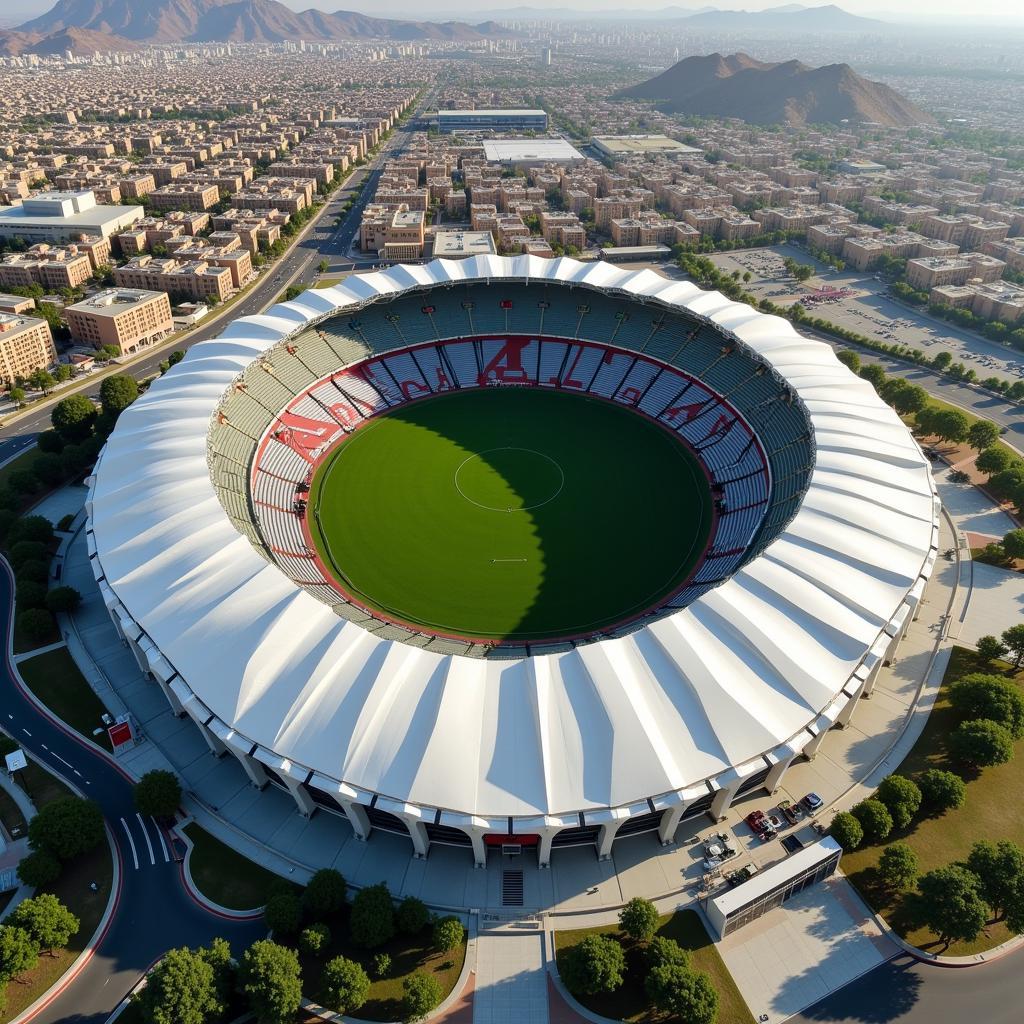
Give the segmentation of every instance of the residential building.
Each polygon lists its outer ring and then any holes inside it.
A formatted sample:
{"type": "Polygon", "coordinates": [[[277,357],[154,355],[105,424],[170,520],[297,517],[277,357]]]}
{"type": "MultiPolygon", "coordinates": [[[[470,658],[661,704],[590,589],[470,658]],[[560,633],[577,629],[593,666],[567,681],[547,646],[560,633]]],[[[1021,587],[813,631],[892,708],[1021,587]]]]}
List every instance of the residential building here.
{"type": "Polygon", "coordinates": [[[65,316],[73,338],[99,348],[107,345],[116,347],[121,355],[131,354],[164,338],[173,330],[170,302],[166,292],[117,287],[100,292],[82,301],[65,307],[65,316]]]}
{"type": "Polygon", "coordinates": [[[47,320],[23,316],[16,313],[0,312],[0,383],[7,387],[11,387],[16,379],[29,377],[34,371],[47,369],[57,361],[57,354],[47,320]]]}

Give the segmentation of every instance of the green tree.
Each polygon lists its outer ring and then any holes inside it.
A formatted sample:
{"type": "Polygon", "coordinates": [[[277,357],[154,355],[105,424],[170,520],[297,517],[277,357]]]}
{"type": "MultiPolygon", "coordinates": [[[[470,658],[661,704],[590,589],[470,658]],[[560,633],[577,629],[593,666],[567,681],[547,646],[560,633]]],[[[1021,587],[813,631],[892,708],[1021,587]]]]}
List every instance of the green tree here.
{"type": "Polygon", "coordinates": [[[140,813],[157,818],[174,818],[181,803],[182,791],[180,781],[174,772],[162,769],[153,769],[143,775],[134,788],[133,793],[135,804],[140,813]]]}
{"type": "Polygon", "coordinates": [[[8,552],[8,559],[15,571],[27,561],[44,560],[48,557],[48,551],[45,545],[37,541],[22,540],[10,545],[8,552]]]}
{"type": "Polygon", "coordinates": [[[885,839],[892,830],[894,822],[888,809],[880,800],[869,798],[858,803],[851,809],[851,813],[860,823],[867,839],[877,842],[885,839]]]}
{"type": "Polygon", "coordinates": [[[1007,840],[996,842],[981,840],[973,845],[966,861],[966,867],[979,878],[981,896],[1000,917],[1017,890],[1024,887],[1024,850],[1014,842],[1007,840]]]}
{"type": "Polygon", "coordinates": [[[379,953],[373,956],[372,964],[373,974],[379,979],[386,977],[391,969],[392,963],[390,955],[386,953],[379,953]]]}
{"type": "Polygon", "coordinates": [[[98,805],[91,801],[74,796],[58,798],[44,805],[29,824],[28,834],[30,846],[34,849],[47,851],[62,860],[69,860],[98,846],[105,838],[103,818],[98,805]]]}
{"type": "Polygon", "coordinates": [[[887,379],[884,369],[879,364],[866,364],[860,369],[859,374],[862,378],[867,380],[874,386],[877,392],[881,388],[887,379]]]}
{"type": "Polygon", "coordinates": [[[32,469],[25,467],[19,467],[11,472],[8,478],[8,483],[13,490],[20,495],[32,496],[40,489],[40,481],[32,469]]]}
{"type": "Polygon", "coordinates": [[[64,447],[64,441],[56,431],[51,429],[40,433],[37,439],[37,446],[41,452],[53,454],[60,454],[64,447]]]}
{"type": "Polygon", "coordinates": [[[370,980],[362,966],[354,961],[339,956],[328,962],[324,967],[322,985],[326,1006],[338,1013],[349,1014],[363,1005],[369,993],[370,980]]]}
{"type": "Polygon", "coordinates": [[[649,970],[653,968],[670,964],[683,967],[688,967],[690,963],[689,953],[681,947],[677,941],[663,936],[656,935],[650,941],[646,950],[646,963],[649,970]]]}
{"type": "Polygon", "coordinates": [[[878,868],[879,877],[887,888],[900,891],[910,888],[917,880],[919,873],[919,861],[916,853],[907,843],[899,841],[891,844],[884,849],[879,859],[878,868]]]}
{"type": "Polygon", "coordinates": [[[976,468],[981,472],[989,476],[1005,471],[1009,466],[1012,460],[1009,451],[1003,447],[993,446],[981,451],[975,462],[976,468]]]}
{"type": "Polygon", "coordinates": [[[26,516],[19,519],[9,531],[8,541],[12,544],[23,541],[32,541],[48,545],[53,539],[53,528],[51,523],[42,516],[26,516]]]}
{"type": "Polygon", "coordinates": [[[624,933],[635,941],[648,941],[654,934],[658,926],[659,915],[655,905],[650,901],[640,897],[634,897],[628,901],[621,911],[618,917],[619,924],[624,933]]]}
{"type": "Polygon", "coordinates": [[[302,995],[299,960],[294,951],[269,940],[256,941],[243,955],[238,968],[239,987],[260,1024],[289,1024],[299,1007],[302,995]]]}
{"type": "Polygon", "coordinates": [[[53,427],[66,442],[74,442],[83,440],[91,434],[97,415],[96,407],[86,396],[79,394],[66,397],[56,404],[51,414],[51,422],[53,427]]]}
{"type": "Polygon", "coordinates": [[[833,818],[829,830],[831,835],[848,854],[860,846],[864,837],[864,830],[858,818],[849,812],[839,812],[833,818]]]}
{"type": "Polygon", "coordinates": [[[402,980],[403,996],[401,1002],[404,1021],[415,1021],[423,1018],[441,1002],[441,989],[437,979],[423,971],[417,971],[402,980]]]}
{"type": "Polygon", "coordinates": [[[19,861],[17,868],[17,874],[20,881],[24,884],[37,889],[51,884],[61,875],[61,863],[54,855],[44,850],[37,850],[30,853],[19,861]]]}
{"type": "Polygon", "coordinates": [[[977,673],[972,673],[953,683],[949,690],[949,699],[952,706],[965,717],[975,719],[987,719],[998,723],[1006,728],[1014,739],[1020,739],[1024,734],[1024,694],[1017,685],[1000,676],[977,673]]]}
{"type": "Polygon", "coordinates": [[[32,471],[44,485],[52,487],[62,482],[64,475],[60,457],[54,454],[41,452],[37,456],[32,466],[32,471]]]}
{"type": "Polygon", "coordinates": [[[303,929],[298,940],[301,950],[308,955],[315,956],[325,949],[330,941],[330,930],[325,923],[315,923],[303,929]]]}
{"type": "MultiPolygon", "coordinates": [[[[30,608],[18,613],[16,619],[17,629],[24,637],[34,643],[42,643],[50,636],[54,628],[53,620],[49,612],[35,608],[30,608]]],[[[29,565],[38,564],[29,562],[29,565]]]]}
{"type": "Polygon", "coordinates": [[[219,1001],[226,1006],[235,993],[235,984],[236,966],[232,955],[231,948],[227,940],[218,937],[213,939],[209,946],[200,950],[201,954],[214,971],[214,982],[219,1001]]]}
{"type": "Polygon", "coordinates": [[[985,925],[989,910],[981,895],[981,883],[975,874],[962,865],[951,865],[930,871],[918,880],[918,889],[922,923],[938,936],[939,940],[948,945],[953,941],[971,942],[976,939],[985,925]]]}
{"type": "Polygon", "coordinates": [[[65,907],[55,895],[48,893],[42,893],[19,904],[9,918],[9,924],[27,931],[40,950],[48,952],[65,947],[70,939],[79,931],[79,919],[65,907]]]}
{"type": "Polygon", "coordinates": [[[920,807],[922,797],[919,787],[910,779],[897,775],[891,775],[882,780],[875,795],[888,809],[892,817],[895,827],[902,829],[907,827],[920,807]]]}
{"type": "Polygon", "coordinates": [[[26,396],[26,392],[24,388],[18,387],[12,387],[9,392],[11,401],[14,402],[18,408],[24,407],[26,396]]]}
{"type": "Polygon", "coordinates": [[[346,905],[347,883],[342,874],[335,869],[325,868],[315,871],[302,895],[303,908],[308,916],[320,916],[329,917],[339,912],[346,905]]]}
{"type": "Polygon", "coordinates": [[[384,882],[373,886],[366,887],[358,892],[353,902],[350,918],[350,931],[353,942],[358,946],[371,949],[381,945],[390,939],[395,933],[394,910],[390,894],[384,882]]]}
{"type": "Polygon", "coordinates": [[[104,413],[116,416],[136,400],[139,394],[137,381],[129,374],[117,374],[105,378],[102,382],[100,388],[101,407],[104,413]]]}
{"type": "Polygon", "coordinates": [[[201,1024],[220,1019],[226,1009],[217,990],[214,969],[200,951],[187,948],[176,948],[168,951],[149,975],[145,987],[135,996],[145,1020],[158,1024],[201,1024]]]}
{"type": "Polygon", "coordinates": [[[880,396],[901,415],[915,414],[924,409],[928,402],[928,394],[922,387],[902,378],[890,378],[882,387],[879,392],[880,396]]]}
{"type": "Polygon", "coordinates": [[[997,638],[991,635],[986,635],[979,638],[976,644],[977,654],[983,659],[987,661],[992,661],[1001,659],[1007,652],[1005,645],[997,638]]]}
{"type": "Polygon", "coordinates": [[[29,933],[21,928],[6,924],[0,926],[0,991],[11,980],[34,967],[38,960],[38,948],[29,933]]]}
{"type": "Polygon", "coordinates": [[[1014,658],[1014,664],[1016,668],[1019,668],[1024,657],[1024,624],[1018,624],[1007,629],[1001,635],[1001,639],[1008,651],[1014,658]]]}
{"type": "Polygon", "coordinates": [[[268,898],[264,910],[264,916],[268,927],[276,934],[291,935],[298,931],[301,925],[301,907],[298,895],[293,887],[289,886],[276,887],[268,898]]]}
{"type": "Polygon", "coordinates": [[[446,916],[436,922],[433,931],[433,942],[434,948],[441,952],[449,952],[455,949],[462,943],[464,936],[464,928],[460,920],[453,916],[446,916]]]}
{"type": "Polygon", "coordinates": [[[933,434],[941,440],[956,444],[966,441],[969,431],[969,422],[966,416],[957,409],[940,409],[935,415],[931,425],[933,434]]]}
{"type": "Polygon", "coordinates": [[[69,613],[75,610],[81,602],[81,594],[73,587],[64,585],[51,589],[46,596],[46,606],[49,611],[55,613],[69,613]]]}
{"type": "Polygon", "coordinates": [[[994,422],[983,420],[979,420],[970,425],[967,435],[967,441],[970,447],[980,453],[995,445],[1000,435],[1000,429],[994,422]]]}
{"type": "Polygon", "coordinates": [[[604,935],[592,934],[564,952],[559,970],[566,986],[574,995],[594,995],[615,990],[621,986],[625,967],[625,959],[622,947],[617,941],[604,935]]]}
{"type": "Polygon", "coordinates": [[[400,932],[410,935],[417,934],[425,928],[429,920],[429,912],[424,902],[412,896],[405,898],[399,906],[396,915],[396,922],[400,932]]]}
{"type": "Polygon", "coordinates": [[[1005,763],[1013,757],[1013,738],[1006,728],[994,721],[982,719],[964,721],[949,735],[948,746],[951,755],[956,761],[974,768],[982,768],[1005,763]]]}
{"type": "Polygon", "coordinates": [[[841,350],[836,353],[838,359],[854,373],[859,373],[862,366],[860,356],[854,350],[841,350]]]}
{"type": "Polygon", "coordinates": [[[707,974],[671,964],[655,968],[649,973],[645,983],[645,989],[656,1008],[687,1024],[715,1024],[718,1012],[718,995],[707,974]]]}
{"type": "Polygon", "coordinates": [[[1024,558],[1024,529],[1017,528],[1005,534],[1002,541],[1002,545],[1007,555],[1012,558],[1017,559],[1024,558]]]}
{"type": "Polygon", "coordinates": [[[952,772],[939,769],[927,769],[916,778],[922,794],[922,806],[932,814],[941,814],[948,810],[961,808],[966,801],[966,785],[961,777],[952,772]]]}

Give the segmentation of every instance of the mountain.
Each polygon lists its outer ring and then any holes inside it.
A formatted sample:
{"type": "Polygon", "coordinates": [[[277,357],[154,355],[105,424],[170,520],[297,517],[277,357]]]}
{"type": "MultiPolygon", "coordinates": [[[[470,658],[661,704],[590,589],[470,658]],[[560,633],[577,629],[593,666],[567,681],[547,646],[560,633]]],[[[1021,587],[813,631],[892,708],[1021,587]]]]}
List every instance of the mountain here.
{"type": "Polygon", "coordinates": [[[834,5],[804,8],[795,4],[755,12],[728,10],[715,10],[697,14],[685,19],[685,26],[696,30],[739,31],[750,33],[761,31],[796,33],[839,32],[875,32],[888,30],[892,27],[884,21],[853,15],[834,5]]]}
{"type": "Polygon", "coordinates": [[[141,45],[134,41],[97,31],[75,28],[68,29],[47,34],[14,31],[10,32],[0,32],[0,56],[11,56],[26,54],[45,56],[56,54],[60,55],[69,51],[77,56],[88,55],[98,52],[121,52],[141,49],[141,45]]]}
{"type": "Polygon", "coordinates": [[[289,40],[323,41],[372,38],[402,41],[434,40],[477,41],[505,31],[488,22],[484,31],[463,22],[440,23],[381,19],[346,11],[328,12],[312,9],[296,13],[277,0],[59,0],[50,11],[19,26],[16,32],[43,37],[75,28],[118,36],[141,43],[224,42],[274,43],[289,40]]]}
{"type": "Polygon", "coordinates": [[[771,64],[758,61],[741,52],[727,56],[716,54],[686,58],[650,80],[618,92],[617,97],[654,100],[662,110],[722,118],[732,117],[756,124],[794,124],[854,122],[873,122],[893,126],[934,123],[934,119],[888,86],[865,79],[844,63],[812,68],[798,61],[771,64]]]}

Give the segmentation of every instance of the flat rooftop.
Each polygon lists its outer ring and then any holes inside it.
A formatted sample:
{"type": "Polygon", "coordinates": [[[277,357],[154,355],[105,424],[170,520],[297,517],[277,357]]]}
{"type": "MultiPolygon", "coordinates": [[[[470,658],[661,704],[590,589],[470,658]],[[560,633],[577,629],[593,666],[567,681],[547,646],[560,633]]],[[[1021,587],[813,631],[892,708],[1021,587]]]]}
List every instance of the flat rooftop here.
{"type": "Polygon", "coordinates": [[[450,230],[435,232],[433,253],[434,257],[447,257],[451,258],[496,253],[493,237],[489,231],[457,231],[450,230]]]}
{"type": "Polygon", "coordinates": [[[651,135],[594,136],[593,139],[598,148],[608,153],[621,155],[651,153],[697,154],[703,152],[699,148],[687,145],[663,135],[655,134],[651,135]]]}
{"type": "Polygon", "coordinates": [[[485,156],[488,162],[508,163],[523,162],[581,162],[586,159],[576,148],[563,139],[503,139],[483,143],[485,156]]]}
{"type": "Polygon", "coordinates": [[[143,302],[165,294],[166,292],[126,288],[111,288],[66,307],[66,309],[96,315],[113,317],[143,302]]]}
{"type": "Polygon", "coordinates": [[[442,109],[438,111],[439,116],[507,116],[546,116],[546,111],[539,109],[508,108],[504,109],[442,109]]]}

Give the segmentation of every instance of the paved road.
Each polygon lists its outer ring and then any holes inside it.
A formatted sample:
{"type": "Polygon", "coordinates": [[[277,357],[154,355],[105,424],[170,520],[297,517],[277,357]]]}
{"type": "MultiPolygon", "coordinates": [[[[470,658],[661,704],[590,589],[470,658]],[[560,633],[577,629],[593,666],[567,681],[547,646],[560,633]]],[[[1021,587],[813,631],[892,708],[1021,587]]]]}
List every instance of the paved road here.
{"type": "Polygon", "coordinates": [[[1021,1005],[1021,963],[1019,955],[1012,955],[991,963],[964,969],[942,968],[921,963],[908,956],[902,956],[882,965],[790,1019],[791,1024],[969,1024],[1018,1024],[1024,1017],[1021,1005]]]}
{"type": "MultiPolygon", "coordinates": [[[[0,675],[0,723],[41,764],[63,775],[100,804],[115,842],[121,867],[121,882],[118,910],[91,960],[71,985],[33,1018],[39,1024],[98,1024],[108,1016],[149,965],[169,947],[204,944],[218,935],[227,938],[238,952],[267,932],[262,920],[239,921],[220,918],[206,911],[189,895],[169,847],[169,841],[153,820],[140,817],[134,808],[131,783],[109,759],[98,755],[78,738],[41,713],[15,683],[9,661],[6,657],[0,675]]],[[[11,577],[4,562],[0,572],[0,606],[4,627],[3,650],[9,650],[9,611],[12,599],[11,577]]]]}

